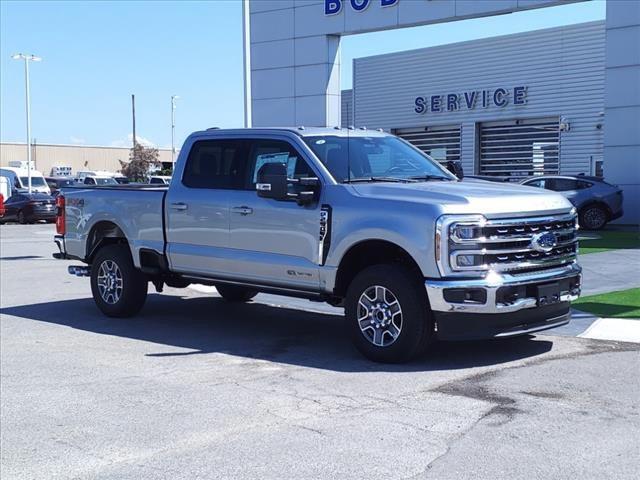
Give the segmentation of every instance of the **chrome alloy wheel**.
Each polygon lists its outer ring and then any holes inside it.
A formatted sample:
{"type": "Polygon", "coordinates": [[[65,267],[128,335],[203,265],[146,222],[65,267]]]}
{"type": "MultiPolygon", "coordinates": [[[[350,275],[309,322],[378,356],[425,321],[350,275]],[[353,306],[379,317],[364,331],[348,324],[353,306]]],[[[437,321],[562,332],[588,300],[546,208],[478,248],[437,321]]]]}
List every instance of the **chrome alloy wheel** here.
{"type": "Polygon", "coordinates": [[[97,280],[98,289],[102,299],[107,303],[112,305],[117,303],[122,295],[123,285],[123,281],[121,272],[117,264],[111,260],[104,260],[99,268],[97,280]]]}
{"type": "Polygon", "coordinates": [[[382,286],[377,285],[367,288],[362,294],[358,302],[358,313],[357,318],[360,329],[364,336],[373,344],[379,347],[386,347],[394,343],[397,339],[401,332],[402,326],[402,311],[398,299],[390,290],[382,286]]]}

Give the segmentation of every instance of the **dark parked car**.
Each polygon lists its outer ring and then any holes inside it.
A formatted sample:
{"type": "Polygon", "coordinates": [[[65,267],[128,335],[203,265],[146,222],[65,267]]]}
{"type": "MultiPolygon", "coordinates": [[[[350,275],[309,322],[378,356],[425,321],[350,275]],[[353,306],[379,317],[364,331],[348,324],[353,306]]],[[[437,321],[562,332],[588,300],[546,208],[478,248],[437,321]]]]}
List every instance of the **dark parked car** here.
{"type": "Polygon", "coordinates": [[[551,190],[559,193],[566,197],[578,210],[580,227],[589,230],[597,230],[602,228],[610,221],[620,218],[623,214],[623,192],[618,186],[609,184],[601,178],[581,175],[575,176],[551,176],[547,175],[530,178],[521,182],[521,184],[551,190]]]}
{"type": "Polygon", "coordinates": [[[73,178],[67,177],[46,177],[45,179],[50,189],[53,196],[56,196],[62,188],[67,187],[74,186],[75,182],[73,178]]]}
{"type": "Polygon", "coordinates": [[[55,222],[56,208],[54,196],[40,193],[33,193],[30,195],[27,193],[16,193],[4,201],[5,213],[0,222],[17,221],[22,224],[43,220],[50,222],[55,222]]]}

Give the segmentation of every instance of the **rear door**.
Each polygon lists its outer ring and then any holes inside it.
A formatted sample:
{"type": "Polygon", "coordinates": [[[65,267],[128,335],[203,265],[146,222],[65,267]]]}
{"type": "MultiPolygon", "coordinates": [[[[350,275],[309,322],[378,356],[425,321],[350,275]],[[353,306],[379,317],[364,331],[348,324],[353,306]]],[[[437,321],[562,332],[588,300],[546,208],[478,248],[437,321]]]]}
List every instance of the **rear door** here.
{"type": "MultiPolygon", "coordinates": [[[[319,268],[318,264],[320,219],[320,201],[302,207],[294,201],[281,201],[258,197],[255,187],[258,169],[266,163],[277,162],[287,164],[288,178],[319,177],[305,157],[287,139],[255,138],[246,140],[247,165],[243,189],[229,192],[230,204],[230,246],[234,252],[233,276],[259,283],[316,290],[319,286],[319,268]]],[[[292,186],[291,193],[302,187],[292,186]]]]}
{"type": "Polygon", "coordinates": [[[233,139],[196,139],[185,152],[189,152],[186,161],[177,163],[180,167],[167,193],[165,207],[167,252],[171,269],[175,271],[216,277],[225,276],[230,270],[229,266],[233,261],[229,254],[229,193],[236,188],[243,177],[245,163],[243,159],[241,142],[233,139]]]}

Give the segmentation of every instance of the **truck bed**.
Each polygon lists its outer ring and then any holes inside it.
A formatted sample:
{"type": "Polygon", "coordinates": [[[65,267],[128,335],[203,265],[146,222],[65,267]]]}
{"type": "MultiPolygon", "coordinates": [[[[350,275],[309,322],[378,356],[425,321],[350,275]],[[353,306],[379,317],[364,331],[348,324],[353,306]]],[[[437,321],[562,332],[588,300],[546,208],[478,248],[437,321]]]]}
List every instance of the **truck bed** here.
{"type": "Polygon", "coordinates": [[[67,253],[71,256],[82,259],[86,258],[91,232],[97,228],[106,228],[115,226],[121,230],[129,241],[134,263],[138,266],[140,249],[150,249],[162,254],[164,250],[164,199],[168,186],[144,185],[120,185],[116,186],[67,187],[62,190],[66,201],[66,230],[65,241],[67,253]]]}

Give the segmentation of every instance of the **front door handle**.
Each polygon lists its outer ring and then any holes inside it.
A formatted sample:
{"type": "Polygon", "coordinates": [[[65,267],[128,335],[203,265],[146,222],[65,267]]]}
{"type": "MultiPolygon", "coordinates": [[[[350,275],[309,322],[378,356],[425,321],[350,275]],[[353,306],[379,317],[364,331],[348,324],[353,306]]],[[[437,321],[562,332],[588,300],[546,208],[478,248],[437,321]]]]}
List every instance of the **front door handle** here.
{"type": "Polygon", "coordinates": [[[182,211],[187,210],[188,206],[186,203],[181,202],[177,202],[175,203],[171,203],[170,207],[174,210],[177,210],[182,211]]]}
{"type": "Polygon", "coordinates": [[[239,207],[232,207],[231,211],[234,213],[237,213],[242,215],[245,216],[253,213],[253,209],[249,207],[243,206],[239,207]]]}

